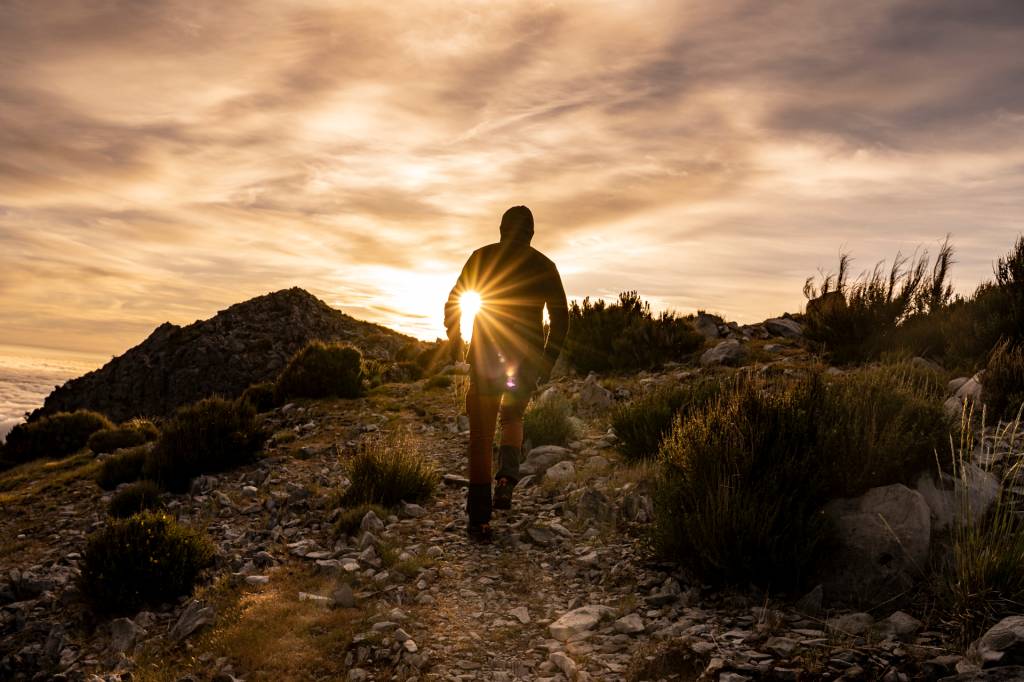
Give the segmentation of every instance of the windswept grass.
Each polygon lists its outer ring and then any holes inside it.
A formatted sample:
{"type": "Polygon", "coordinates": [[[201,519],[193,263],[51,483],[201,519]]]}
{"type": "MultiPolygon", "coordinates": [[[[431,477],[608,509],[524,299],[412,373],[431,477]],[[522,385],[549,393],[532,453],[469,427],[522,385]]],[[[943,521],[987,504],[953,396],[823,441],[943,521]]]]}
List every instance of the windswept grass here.
{"type": "Polygon", "coordinates": [[[341,502],[346,506],[373,504],[391,508],[402,502],[419,502],[429,498],[440,479],[437,471],[418,442],[407,433],[394,432],[369,437],[363,441],[358,452],[344,464],[346,473],[351,483],[342,495],[341,502]]]}
{"type": "Polygon", "coordinates": [[[551,394],[531,403],[524,415],[524,439],[530,441],[534,447],[546,445],[566,446],[576,435],[576,428],[572,420],[572,409],[568,399],[560,394],[551,394]]]}

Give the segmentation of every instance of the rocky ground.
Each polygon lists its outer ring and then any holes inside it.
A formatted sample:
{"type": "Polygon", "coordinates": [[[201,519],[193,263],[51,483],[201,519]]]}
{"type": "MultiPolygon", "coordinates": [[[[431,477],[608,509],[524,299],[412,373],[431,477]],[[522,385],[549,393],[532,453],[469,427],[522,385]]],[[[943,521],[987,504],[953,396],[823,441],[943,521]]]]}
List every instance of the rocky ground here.
{"type": "MultiPolygon", "coordinates": [[[[466,424],[458,416],[458,387],[428,389],[424,383],[386,385],[359,401],[325,401],[290,405],[262,417],[274,435],[259,463],[233,472],[196,479],[190,495],[168,496],[168,510],[184,522],[206,527],[219,549],[218,565],[207,586],[188,599],[126,618],[96,621],[79,603],[75,581],[86,535],[104,523],[106,495],[90,480],[96,464],[87,455],[30,469],[0,483],[0,679],[206,680],[317,679],[378,680],[799,680],[834,679],[898,681],[945,678],[966,667],[962,654],[923,613],[823,611],[820,590],[793,601],[755,592],[715,592],[652,560],[644,541],[652,511],[645,469],[624,464],[602,410],[614,396],[593,381],[562,379],[552,388],[571,396],[578,410],[579,437],[567,449],[550,446],[530,451],[511,512],[497,512],[494,544],[482,546],[467,541],[464,521],[466,424]],[[337,494],[345,486],[343,462],[365,438],[397,430],[407,434],[405,444],[431,460],[446,477],[433,498],[421,505],[407,504],[386,519],[369,512],[354,535],[336,538],[337,494]]],[[[642,390],[648,384],[683,380],[693,370],[672,369],[608,384],[621,395],[642,390]]],[[[1011,635],[1013,647],[1023,642],[1024,621],[1011,635]]],[[[974,656],[1007,649],[1005,638],[974,656]]],[[[965,677],[961,679],[1024,679],[1020,677],[965,677]]]]}

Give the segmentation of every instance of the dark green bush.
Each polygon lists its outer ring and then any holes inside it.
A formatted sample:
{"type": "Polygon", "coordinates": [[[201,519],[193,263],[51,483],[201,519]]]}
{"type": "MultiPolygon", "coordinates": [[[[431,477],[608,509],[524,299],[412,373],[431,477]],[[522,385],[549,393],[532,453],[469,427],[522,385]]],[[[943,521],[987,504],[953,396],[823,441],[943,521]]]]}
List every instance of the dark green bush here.
{"type": "Polygon", "coordinates": [[[180,525],[163,513],[146,511],[122,520],[113,518],[107,527],[90,536],[84,553],[80,585],[82,594],[97,611],[113,613],[133,613],[143,606],[157,606],[162,603],[173,601],[180,596],[190,594],[201,571],[212,563],[214,552],[212,544],[204,535],[180,525]]]}
{"type": "Polygon", "coordinates": [[[656,489],[655,541],[661,552],[709,581],[742,584],[749,582],[784,589],[799,587],[829,536],[820,510],[829,499],[858,495],[875,486],[908,481],[922,470],[934,466],[934,448],[948,439],[948,424],[939,402],[893,368],[880,367],[828,378],[820,374],[776,383],[754,378],[736,383],[718,399],[677,418],[659,453],[660,470],[656,489]]]}
{"type": "Polygon", "coordinates": [[[253,406],[257,413],[262,413],[267,412],[283,404],[278,401],[275,392],[275,384],[271,382],[265,382],[263,383],[250,385],[241,396],[241,400],[247,402],[253,406]]]}
{"type": "Polygon", "coordinates": [[[102,461],[97,475],[97,482],[102,489],[112,490],[122,483],[127,483],[139,480],[142,476],[143,469],[147,456],[149,448],[145,446],[138,446],[109,456],[102,461]]]}
{"type": "Polygon", "coordinates": [[[363,442],[359,450],[345,465],[346,473],[351,483],[342,496],[342,504],[349,507],[365,504],[375,504],[391,508],[402,501],[418,502],[429,498],[439,480],[438,473],[432,464],[414,443],[412,438],[403,434],[389,434],[370,438],[363,442]]]}
{"type": "Polygon", "coordinates": [[[139,481],[121,489],[111,498],[108,508],[108,514],[115,518],[127,518],[142,511],[159,509],[162,505],[159,499],[160,491],[159,487],[153,481],[139,481]]]}
{"type": "Polygon", "coordinates": [[[156,439],[159,435],[159,430],[151,421],[144,419],[131,419],[112,429],[103,429],[94,433],[88,438],[87,446],[95,453],[111,453],[121,449],[137,446],[156,439]]]}
{"type": "Polygon", "coordinates": [[[164,426],[160,437],[146,459],[143,474],[145,478],[155,481],[165,488],[175,492],[185,492],[193,476],[228,470],[253,460],[267,436],[255,424],[255,410],[251,404],[242,400],[230,401],[215,396],[180,408],[164,426]]]}
{"type": "Polygon", "coordinates": [[[627,459],[641,459],[655,456],[665,435],[669,433],[676,415],[681,413],[685,415],[694,409],[698,409],[717,399],[731,380],[724,377],[708,377],[685,384],[662,387],[622,405],[615,406],[611,416],[611,424],[620,441],[619,449],[627,459]]]}
{"type": "Polygon", "coordinates": [[[419,379],[423,376],[423,371],[417,363],[409,361],[402,361],[395,363],[391,363],[384,373],[382,378],[384,383],[407,383],[415,381],[419,379]]]}
{"type": "Polygon", "coordinates": [[[651,312],[649,303],[641,301],[636,291],[620,293],[619,301],[609,304],[601,300],[592,303],[587,297],[581,304],[573,301],[570,307],[570,326],[565,346],[565,353],[567,361],[580,372],[618,370],[648,369],[669,361],[680,360],[702,348],[705,340],[687,321],[667,312],[655,317],[651,312]]]}
{"type": "Polygon", "coordinates": [[[358,533],[363,517],[370,511],[374,511],[377,516],[385,521],[388,516],[388,511],[379,505],[375,504],[361,504],[354,507],[343,510],[335,523],[334,527],[336,535],[341,536],[352,536],[358,533]]]}
{"type": "Polygon", "coordinates": [[[85,447],[91,435],[103,429],[114,429],[114,424],[102,414],[86,410],[79,410],[71,413],[61,412],[39,418],[34,421],[16,425],[7,435],[4,450],[4,457],[15,464],[41,458],[60,458],[73,453],[85,447]]]}
{"type": "Polygon", "coordinates": [[[306,346],[293,357],[278,378],[275,390],[277,401],[282,402],[295,398],[355,398],[363,395],[363,366],[361,353],[353,347],[335,343],[329,344],[317,341],[306,346]]]}
{"type": "Polygon", "coordinates": [[[431,377],[425,382],[425,388],[429,389],[438,388],[449,388],[452,384],[452,378],[448,375],[439,374],[431,377]]]}
{"type": "Polygon", "coordinates": [[[1013,420],[1017,417],[1024,402],[1024,345],[1013,347],[1009,341],[1004,341],[993,350],[982,379],[984,400],[989,411],[997,419],[1013,420]]]}
{"type": "Polygon", "coordinates": [[[524,414],[524,438],[534,446],[551,445],[565,446],[575,437],[576,429],[572,420],[572,410],[568,399],[559,394],[552,394],[533,402],[524,414]]]}

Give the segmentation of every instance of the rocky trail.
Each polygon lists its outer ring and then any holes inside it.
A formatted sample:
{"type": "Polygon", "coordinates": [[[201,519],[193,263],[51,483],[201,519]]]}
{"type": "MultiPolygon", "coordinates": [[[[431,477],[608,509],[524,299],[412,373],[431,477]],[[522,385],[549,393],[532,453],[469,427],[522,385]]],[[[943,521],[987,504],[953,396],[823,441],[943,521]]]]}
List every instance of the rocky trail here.
{"type": "MultiPolygon", "coordinates": [[[[770,595],[712,591],[653,561],[643,541],[653,509],[642,468],[623,463],[604,419],[591,408],[611,397],[583,381],[564,379],[553,387],[576,402],[581,431],[568,448],[549,446],[530,451],[511,512],[496,512],[494,544],[472,544],[465,535],[465,450],[468,437],[457,414],[458,388],[427,388],[424,382],[386,385],[359,401],[319,401],[286,406],[262,417],[274,434],[261,461],[246,468],[194,480],[190,495],[171,496],[165,506],[182,521],[206,528],[219,549],[218,579],[190,599],[112,621],[95,620],[77,604],[75,578],[87,534],[104,523],[106,495],[90,479],[96,465],[89,456],[39,466],[39,478],[4,483],[0,496],[0,631],[0,677],[7,679],[205,680],[320,679],[375,680],[681,680],[936,679],[953,674],[961,655],[909,614],[825,613],[813,591],[794,607],[770,595]],[[429,502],[402,505],[394,515],[365,514],[352,536],[335,535],[346,458],[364,439],[398,431],[406,434],[404,442],[435,463],[445,479],[429,502]]],[[[672,372],[643,381],[679,381],[672,372]]]]}

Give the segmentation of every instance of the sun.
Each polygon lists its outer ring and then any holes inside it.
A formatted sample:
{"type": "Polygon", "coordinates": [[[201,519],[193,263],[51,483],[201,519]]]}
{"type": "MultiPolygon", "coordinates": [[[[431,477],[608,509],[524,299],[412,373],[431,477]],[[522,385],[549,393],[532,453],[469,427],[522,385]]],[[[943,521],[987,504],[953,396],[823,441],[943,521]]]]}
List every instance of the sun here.
{"type": "Polygon", "coordinates": [[[476,291],[466,291],[460,297],[459,301],[461,316],[460,330],[464,339],[470,339],[472,334],[473,324],[476,315],[480,309],[482,304],[481,296],[476,291]]]}

